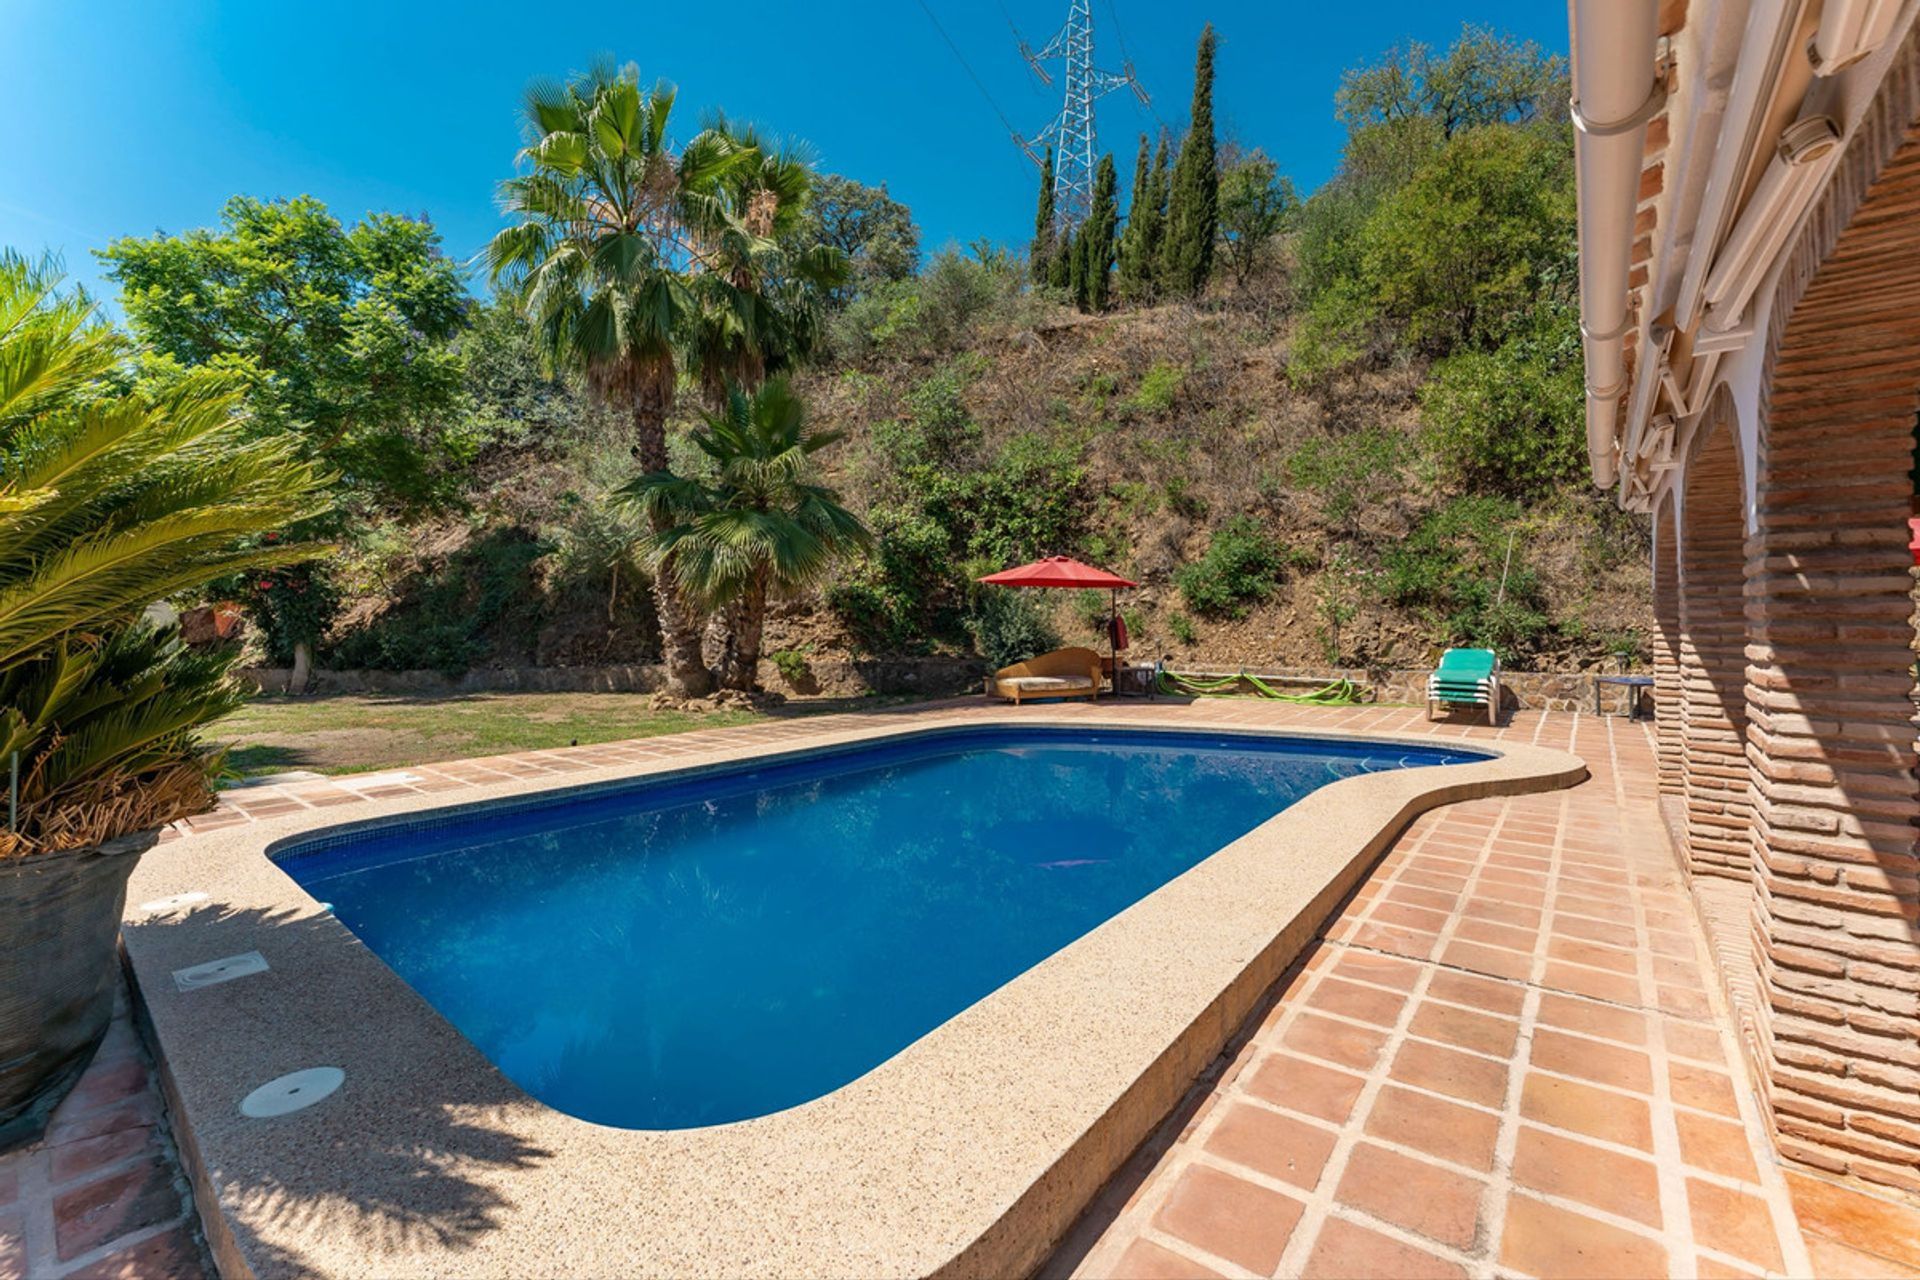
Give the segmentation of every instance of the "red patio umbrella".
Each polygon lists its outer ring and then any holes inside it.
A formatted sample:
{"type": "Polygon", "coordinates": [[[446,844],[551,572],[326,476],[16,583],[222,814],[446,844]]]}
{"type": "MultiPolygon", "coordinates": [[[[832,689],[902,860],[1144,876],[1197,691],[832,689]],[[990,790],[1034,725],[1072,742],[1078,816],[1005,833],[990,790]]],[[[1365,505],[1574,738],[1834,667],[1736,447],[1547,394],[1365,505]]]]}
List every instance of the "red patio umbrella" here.
{"type": "Polygon", "coordinates": [[[1050,556],[1034,562],[981,577],[978,581],[988,584],[1017,587],[1104,589],[1110,590],[1109,642],[1115,695],[1119,692],[1118,669],[1117,589],[1137,587],[1138,583],[1065,556],[1050,556]]]}

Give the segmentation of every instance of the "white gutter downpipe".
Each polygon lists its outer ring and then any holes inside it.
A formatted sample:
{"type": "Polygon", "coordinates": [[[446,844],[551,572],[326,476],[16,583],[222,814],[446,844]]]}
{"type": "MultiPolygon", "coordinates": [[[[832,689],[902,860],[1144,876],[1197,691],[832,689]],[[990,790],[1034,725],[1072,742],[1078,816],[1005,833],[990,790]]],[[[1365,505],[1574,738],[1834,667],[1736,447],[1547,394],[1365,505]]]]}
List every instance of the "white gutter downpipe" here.
{"type": "Polygon", "coordinates": [[[1596,484],[1609,488],[1618,477],[1617,405],[1624,390],[1624,343],[1631,324],[1629,279],[1630,258],[1647,123],[1663,105],[1663,95],[1656,90],[1657,0],[1570,0],[1573,56],[1573,119],[1575,123],[1582,325],[1587,385],[1586,413],[1590,460],[1596,484]]]}

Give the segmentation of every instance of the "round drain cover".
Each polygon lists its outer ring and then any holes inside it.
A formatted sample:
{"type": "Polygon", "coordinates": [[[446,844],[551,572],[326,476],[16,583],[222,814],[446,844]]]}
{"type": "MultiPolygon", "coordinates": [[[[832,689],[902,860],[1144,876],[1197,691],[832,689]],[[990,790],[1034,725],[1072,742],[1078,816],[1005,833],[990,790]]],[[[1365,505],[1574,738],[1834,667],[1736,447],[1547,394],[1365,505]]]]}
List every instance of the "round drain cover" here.
{"type": "Polygon", "coordinates": [[[346,1076],[343,1070],[333,1067],[314,1067],[283,1075],[253,1090],[240,1104],[241,1113],[251,1118],[272,1118],[296,1112],[324,1099],[339,1088],[346,1076]]]}

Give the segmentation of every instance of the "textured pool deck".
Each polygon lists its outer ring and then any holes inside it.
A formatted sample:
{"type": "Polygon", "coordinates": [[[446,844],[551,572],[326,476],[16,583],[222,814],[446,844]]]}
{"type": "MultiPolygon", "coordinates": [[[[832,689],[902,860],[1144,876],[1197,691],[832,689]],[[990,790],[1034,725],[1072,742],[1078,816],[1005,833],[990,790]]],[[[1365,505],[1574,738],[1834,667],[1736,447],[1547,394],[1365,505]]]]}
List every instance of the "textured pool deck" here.
{"type": "MultiPolygon", "coordinates": [[[[1246,1040],[1097,1202],[1045,1273],[1056,1276],[1301,1275],[1919,1275],[1920,1215],[1911,1206],[1781,1169],[1771,1156],[1708,963],[1706,946],[1653,803],[1653,758],[1648,726],[1584,715],[1521,713],[1499,731],[1460,721],[1428,726],[1418,710],[1201,702],[1179,711],[1197,723],[1512,739],[1571,750],[1587,759],[1593,779],[1570,792],[1459,803],[1418,820],[1334,920],[1246,1040]]],[[[146,1061],[123,1018],[43,1145],[0,1158],[0,1276],[193,1276],[205,1268],[146,1061]]],[[[172,838],[297,812],[465,788],[695,754],[742,741],[771,745],[841,726],[970,714],[953,703],[774,723],[235,791],[172,838]]]]}

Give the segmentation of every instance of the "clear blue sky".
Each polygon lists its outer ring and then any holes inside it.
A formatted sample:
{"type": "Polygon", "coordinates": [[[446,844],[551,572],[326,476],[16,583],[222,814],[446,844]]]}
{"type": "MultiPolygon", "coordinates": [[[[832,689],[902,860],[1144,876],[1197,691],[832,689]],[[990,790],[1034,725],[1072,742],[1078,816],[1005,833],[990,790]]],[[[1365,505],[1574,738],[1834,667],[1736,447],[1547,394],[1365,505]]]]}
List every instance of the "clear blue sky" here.
{"type": "MultiPolygon", "coordinates": [[[[604,52],[679,83],[687,128],[710,105],[812,142],[824,167],[888,187],[914,209],[927,248],[982,236],[1015,243],[1029,235],[1036,174],[916,0],[738,0],[732,5],[549,5],[471,0],[270,0],[0,0],[0,77],[10,109],[6,169],[0,180],[0,245],[61,252],[73,279],[99,284],[91,251],[116,236],[210,225],[229,194],[318,196],[346,220],[373,208],[432,216],[453,255],[470,256],[500,223],[491,198],[518,145],[517,103],[528,79],[579,69],[604,52]]],[[[1187,116],[1194,40],[1209,17],[1221,33],[1215,110],[1222,134],[1265,148],[1305,192],[1333,172],[1342,136],[1331,103],[1342,70],[1410,37],[1444,45],[1465,21],[1485,23],[1564,53],[1566,8],[1553,0],[1378,0],[1366,5],[1310,0],[1094,0],[1097,63],[1118,68],[1117,24],[1161,119],[1178,128],[1187,116]]],[[[1035,132],[1059,109],[1058,90],[1041,87],[1016,53],[1010,19],[1037,48],[1065,16],[1066,0],[925,0],[1000,107],[1022,131],[1035,132]]],[[[1155,120],[1123,91],[1098,105],[1102,141],[1129,174],[1137,134],[1155,120]]]]}

